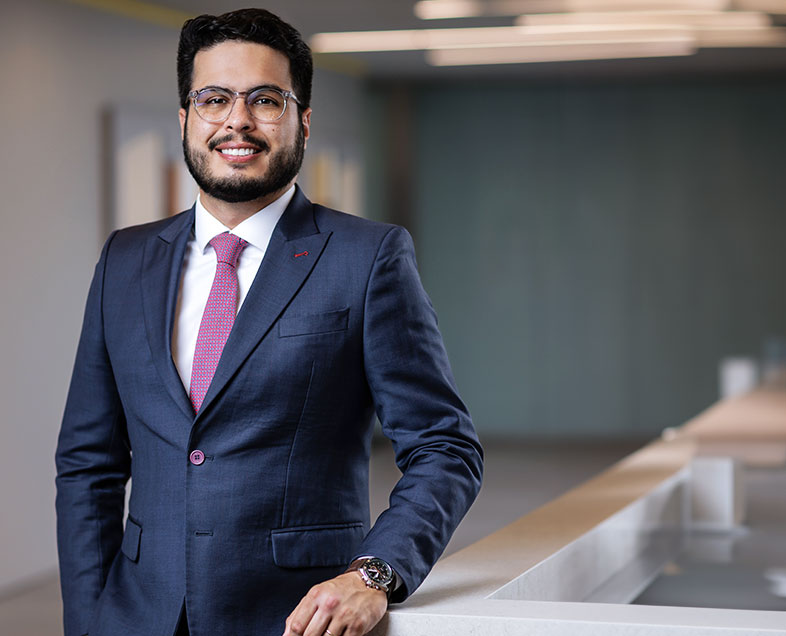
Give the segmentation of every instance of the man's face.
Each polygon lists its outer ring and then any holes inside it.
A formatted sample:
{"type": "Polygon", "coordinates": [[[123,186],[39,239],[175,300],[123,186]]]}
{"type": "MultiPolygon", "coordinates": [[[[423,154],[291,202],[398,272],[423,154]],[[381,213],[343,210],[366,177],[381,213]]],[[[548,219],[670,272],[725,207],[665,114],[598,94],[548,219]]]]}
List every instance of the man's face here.
{"type": "MultiPolygon", "coordinates": [[[[299,115],[296,103],[291,99],[282,118],[272,123],[262,123],[251,117],[243,98],[238,97],[228,118],[220,123],[207,122],[196,113],[192,104],[179,112],[185,159],[190,172],[203,192],[219,200],[234,203],[262,199],[283,192],[295,179],[302,163],[303,153],[310,130],[310,108],[299,115]],[[251,154],[239,154],[231,149],[251,149],[251,154]]],[[[285,90],[293,90],[288,58],[266,45],[236,41],[227,41],[196,53],[191,88],[197,90],[211,86],[242,92],[264,85],[285,90]]]]}

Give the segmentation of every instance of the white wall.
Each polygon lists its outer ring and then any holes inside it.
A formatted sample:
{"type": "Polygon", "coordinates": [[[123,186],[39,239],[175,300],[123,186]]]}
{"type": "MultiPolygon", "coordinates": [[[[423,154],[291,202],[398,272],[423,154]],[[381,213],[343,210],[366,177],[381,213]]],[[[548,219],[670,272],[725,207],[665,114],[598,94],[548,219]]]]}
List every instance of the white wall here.
{"type": "Polygon", "coordinates": [[[0,28],[0,81],[6,98],[0,100],[0,228],[0,265],[3,271],[0,322],[0,404],[0,591],[56,566],[54,499],[54,451],[90,275],[104,237],[100,193],[100,113],[105,105],[127,101],[172,107],[173,125],[177,125],[175,75],[176,32],[129,21],[65,3],[31,0],[4,8],[0,28]]]}
{"type": "MultiPolygon", "coordinates": [[[[178,30],[152,26],[61,1],[31,0],[3,9],[0,25],[0,80],[5,96],[0,101],[0,263],[3,272],[0,320],[0,405],[0,595],[31,578],[56,568],[54,497],[54,451],[90,277],[108,225],[101,202],[101,114],[106,107],[121,106],[172,110],[172,127],[177,127],[177,98],[175,64],[178,30]]],[[[315,106],[328,116],[315,115],[313,147],[332,145],[334,135],[360,133],[361,92],[357,81],[318,71],[315,83],[315,106]],[[344,94],[350,109],[327,107],[344,94]],[[321,124],[328,134],[319,134],[321,124]]]]}

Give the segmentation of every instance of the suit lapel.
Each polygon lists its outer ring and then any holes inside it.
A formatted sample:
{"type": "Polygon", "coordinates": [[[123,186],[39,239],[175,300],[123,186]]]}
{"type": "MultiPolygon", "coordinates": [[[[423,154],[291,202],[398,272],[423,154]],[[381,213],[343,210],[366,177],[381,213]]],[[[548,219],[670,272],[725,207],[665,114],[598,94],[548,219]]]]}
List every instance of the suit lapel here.
{"type": "Polygon", "coordinates": [[[306,280],[319,259],[330,236],[330,232],[320,232],[315,223],[312,205],[299,188],[277,225],[247,296],[238,314],[197,417],[203,413],[267,333],[306,280]]]}
{"type": "Polygon", "coordinates": [[[171,340],[181,271],[186,248],[194,220],[194,210],[192,209],[178,216],[157,235],[149,239],[145,246],[142,268],[142,294],[145,323],[153,360],[164,385],[172,398],[191,420],[194,416],[194,411],[176,368],[172,356],[171,340]]]}
{"type": "Polygon", "coordinates": [[[244,302],[238,314],[207,393],[201,406],[198,416],[203,413],[266,334],[308,277],[319,259],[330,236],[329,232],[320,233],[313,216],[313,206],[298,188],[293,198],[274,231],[260,267],[244,302]]]}

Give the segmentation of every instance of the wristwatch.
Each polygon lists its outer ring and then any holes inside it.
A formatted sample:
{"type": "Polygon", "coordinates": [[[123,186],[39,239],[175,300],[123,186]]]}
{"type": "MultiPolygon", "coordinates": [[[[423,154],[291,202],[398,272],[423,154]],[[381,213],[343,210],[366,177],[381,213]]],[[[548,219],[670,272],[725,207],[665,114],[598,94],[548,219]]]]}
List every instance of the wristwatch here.
{"type": "Polygon", "coordinates": [[[385,561],[379,558],[373,557],[362,557],[352,562],[346,572],[355,571],[359,573],[367,587],[373,589],[383,591],[389,597],[394,588],[395,577],[395,573],[390,565],[385,561]]]}

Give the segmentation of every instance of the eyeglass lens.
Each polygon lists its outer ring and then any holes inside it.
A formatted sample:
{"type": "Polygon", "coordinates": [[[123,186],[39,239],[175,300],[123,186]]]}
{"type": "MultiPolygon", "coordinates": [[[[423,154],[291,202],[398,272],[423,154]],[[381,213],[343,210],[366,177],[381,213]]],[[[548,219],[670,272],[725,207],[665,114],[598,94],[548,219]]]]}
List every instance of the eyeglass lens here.
{"type": "MultiPolygon", "coordinates": [[[[260,121],[275,121],[283,115],[286,105],[285,97],[280,93],[271,89],[259,89],[247,95],[245,100],[252,117],[260,121]]],[[[218,89],[207,89],[197,94],[194,102],[200,116],[207,120],[216,122],[225,120],[231,112],[234,102],[234,94],[218,89]]]]}

